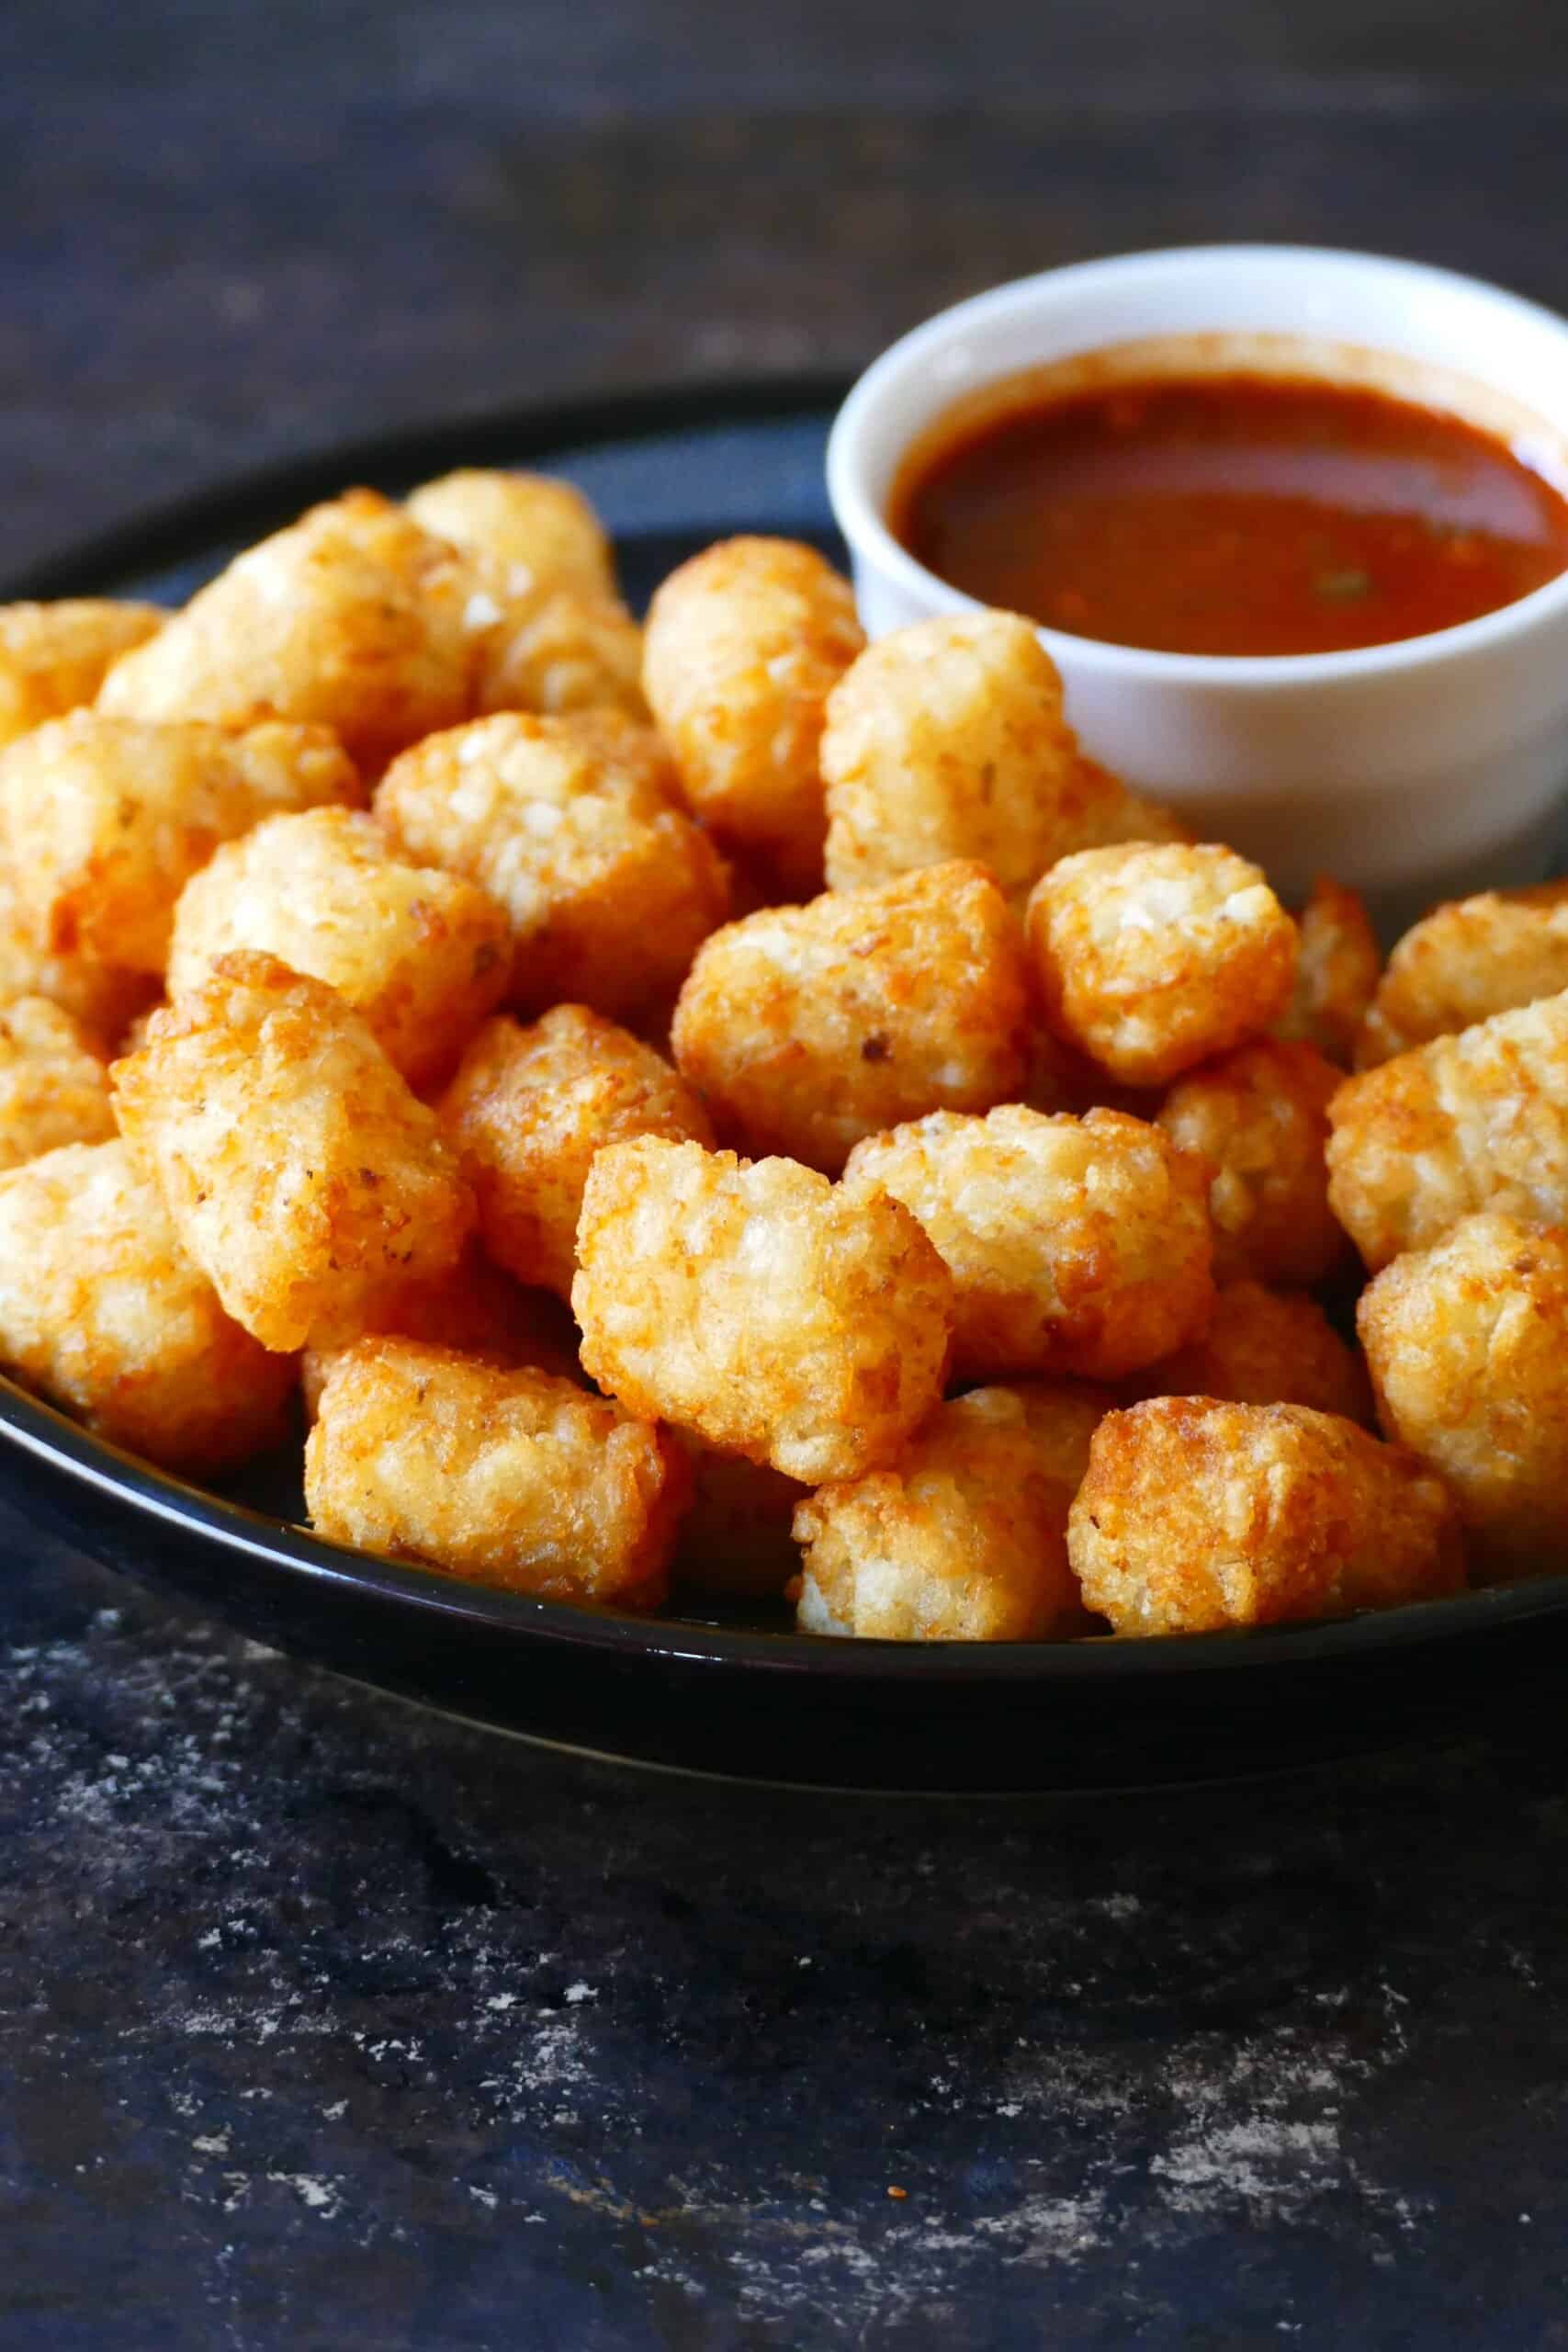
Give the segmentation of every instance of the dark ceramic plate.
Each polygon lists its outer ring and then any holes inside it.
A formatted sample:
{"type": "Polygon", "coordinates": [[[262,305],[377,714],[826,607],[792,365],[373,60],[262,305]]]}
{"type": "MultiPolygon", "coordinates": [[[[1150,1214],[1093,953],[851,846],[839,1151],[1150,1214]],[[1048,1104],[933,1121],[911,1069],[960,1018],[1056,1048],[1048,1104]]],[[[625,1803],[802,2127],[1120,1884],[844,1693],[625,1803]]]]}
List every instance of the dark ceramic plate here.
{"type": "MultiPolygon", "coordinates": [[[[1150,1642],[981,1647],[812,1642],[761,1619],[604,1617],[483,1590],[321,1544],[299,1527],[298,1457],[255,1465],[220,1495],[190,1488],[103,1444],[6,1383],[0,1383],[7,1497],[110,1566],[192,1598],[258,1638],[385,1688],[528,1736],[647,1762],[768,1781],[918,1792],[1042,1791],[1187,1781],[1313,1762],[1403,1740],[1465,1732],[1488,1712],[1551,1702],[1568,1664],[1568,1576],[1355,1621],[1249,1634],[1150,1642]]],[[[343,449],[195,500],[7,582],[4,595],[122,593],[182,597],[243,544],[353,481],[397,490],[457,462],[547,463],[577,478],[610,520],[635,598],[698,545],[739,529],[793,533],[837,551],[822,487],[822,451],[835,386],[672,394],[466,424],[343,449]]]]}

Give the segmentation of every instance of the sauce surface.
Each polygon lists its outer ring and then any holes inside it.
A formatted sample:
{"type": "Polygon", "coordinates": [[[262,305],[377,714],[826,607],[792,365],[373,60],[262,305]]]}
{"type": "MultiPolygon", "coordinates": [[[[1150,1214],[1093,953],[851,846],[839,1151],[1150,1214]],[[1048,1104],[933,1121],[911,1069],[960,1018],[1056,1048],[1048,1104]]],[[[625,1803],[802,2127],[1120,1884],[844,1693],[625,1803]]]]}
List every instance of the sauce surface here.
{"type": "Polygon", "coordinates": [[[1009,410],[913,457],[895,488],[889,519],[896,537],[933,572],[978,599],[1077,635],[1156,650],[1232,656],[1301,655],[1382,644],[1455,626],[1515,600],[1568,568],[1568,500],[1497,439],[1458,418],[1371,390],[1312,379],[1232,374],[1126,381],[1009,410]]]}

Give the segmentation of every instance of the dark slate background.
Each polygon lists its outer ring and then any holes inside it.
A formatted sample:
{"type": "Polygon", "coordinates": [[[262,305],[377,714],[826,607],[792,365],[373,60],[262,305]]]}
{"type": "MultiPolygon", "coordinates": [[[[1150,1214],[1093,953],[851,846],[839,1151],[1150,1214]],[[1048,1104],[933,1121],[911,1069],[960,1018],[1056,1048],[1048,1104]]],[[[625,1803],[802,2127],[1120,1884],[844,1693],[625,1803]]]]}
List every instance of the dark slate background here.
{"type": "MultiPolygon", "coordinates": [[[[961,1806],[728,1791],[550,1757],[422,1715],[221,1634],[51,1545],[0,1503],[0,2346],[18,2347],[755,2352],[766,2347],[1374,2346],[1427,2352],[1568,2345],[1568,1954],[1561,1722],[1311,1778],[1137,1799],[961,1806]]],[[[1006,274],[1107,249],[1239,234],[1363,243],[1476,269],[1568,308],[1568,26],[1552,6],[1295,5],[788,0],[788,5],[239,5],[12,0],[0,25],[0,571],[258,460],[380,426],[604,387],[852,366],[930,308],[1006,274]]]]}

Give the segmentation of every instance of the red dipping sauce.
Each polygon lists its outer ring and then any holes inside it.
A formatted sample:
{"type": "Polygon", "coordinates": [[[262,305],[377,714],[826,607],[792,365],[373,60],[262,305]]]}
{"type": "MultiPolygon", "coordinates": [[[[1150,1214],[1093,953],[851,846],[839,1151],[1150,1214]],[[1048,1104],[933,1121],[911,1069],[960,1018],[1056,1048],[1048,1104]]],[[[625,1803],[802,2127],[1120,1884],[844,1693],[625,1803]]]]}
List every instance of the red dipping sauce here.
{"type": "Polygon", "coordinates": [[[1130,380],[1036,398],[942,435],[940,425],[913,453],[895,487],[888,521],[897,538],[928,569],[974,597],[1071,634],[1157,651],[1229,656],[1304,655],[1378,645],[1450,628],[1517,600],[1568,569],[1568,499],[1499,439],[1459,418],[1374,390],[1317,379],[1234,373],[1130,380]]]}

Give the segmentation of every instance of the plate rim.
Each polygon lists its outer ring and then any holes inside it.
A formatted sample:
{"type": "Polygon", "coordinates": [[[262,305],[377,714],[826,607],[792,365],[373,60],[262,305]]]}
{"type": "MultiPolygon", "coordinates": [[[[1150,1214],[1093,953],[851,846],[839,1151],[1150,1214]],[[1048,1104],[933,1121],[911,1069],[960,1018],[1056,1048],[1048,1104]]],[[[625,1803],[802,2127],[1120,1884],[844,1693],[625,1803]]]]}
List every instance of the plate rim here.
{"type": "MultiPolygon", "coordinates": [[[[334,1544],[307,1529],[176,1476],[115,1445],[0,1372],[0,1445],[127,1506],[141,1525],[170,1524],[201,1535],[303,1588],[353,1594],[451,1626],[552,1646],[816,1681],[1044,1688],[1053,1683],[1158,1685],[1171,1677],[1219,1676],[1415,1655],[1568,1611],[1568,1567],[1518,1582],[1348,1617],[1207,1634],[1016,1644],[837,1640],[623,1612],[515,1594],[334,1544]]],[[[408,480],[496,451],[516,460],[639,435],[818,414],[838,403],[852,379],[847,371],[793,371],[558,396],[387,427],[256,465],[152,505],[0,579],[0,601],[111,594],[115,576],[167,569],[338,491],[352,479],[408,480]]]]}
{"type": "Polygon", "coordinates": [[[193,1530],[266,1570],[424,1615],[435,1623],[612,1655],[852,1682],[871,1672],[878,1682],[1026,1684],[1160,1681],[1173,1673],[1222,1675],[1442,1647],[1460,1638],[1562,1614],[1568,1606],[1568,1572],[1345,1617],[1213,1633],[1052,1643],[924,1643],[829,1639],[621,1611],[515,1593],[336,1544],[300,1525],[180,1478],[113,1444],[0,1374],[0,1442],[130,1508],[141,1520],[193,1530]]]}

